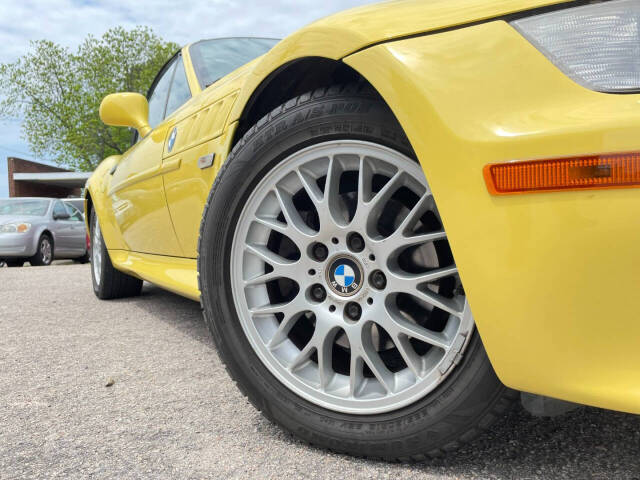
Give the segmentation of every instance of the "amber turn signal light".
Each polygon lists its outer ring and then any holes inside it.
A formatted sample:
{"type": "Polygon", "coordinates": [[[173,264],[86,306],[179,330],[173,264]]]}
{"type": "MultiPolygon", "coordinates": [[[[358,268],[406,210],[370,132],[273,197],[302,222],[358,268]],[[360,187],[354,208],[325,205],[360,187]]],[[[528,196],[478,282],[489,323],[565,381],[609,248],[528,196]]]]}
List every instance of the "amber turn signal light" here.
{"type": "Polygon", "coordinates": [[[489,192],[494,195],[571,190],[635,187],[640,187],[640,152],[628,152],[611,154],[589,155],[564,158],[496,163],[486,165],[483,170],[484,176],[489,192]]]}

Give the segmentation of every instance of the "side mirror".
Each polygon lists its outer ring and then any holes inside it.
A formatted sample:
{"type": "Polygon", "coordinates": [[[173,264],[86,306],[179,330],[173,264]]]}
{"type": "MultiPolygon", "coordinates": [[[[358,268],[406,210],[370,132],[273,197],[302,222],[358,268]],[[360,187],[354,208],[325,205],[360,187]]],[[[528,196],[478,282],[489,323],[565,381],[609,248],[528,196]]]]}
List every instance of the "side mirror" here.
{"type": "Polygon", "coordinates": [[[56,220],[68,220],[70,217],[71,216],[67,213],[54,213],[53,215],[53,219],[56,220]]]}
{"type": "Polygon", "coordinates": [[[127,92],[123,93],[108,94],[102,101],[99,110],[99,116],[104,124],[114,126],[122,126],[135,128],[141,137],[146,136],[151,130],[148,120],[148,104],[147,100],[142,94],[127,92]]]}

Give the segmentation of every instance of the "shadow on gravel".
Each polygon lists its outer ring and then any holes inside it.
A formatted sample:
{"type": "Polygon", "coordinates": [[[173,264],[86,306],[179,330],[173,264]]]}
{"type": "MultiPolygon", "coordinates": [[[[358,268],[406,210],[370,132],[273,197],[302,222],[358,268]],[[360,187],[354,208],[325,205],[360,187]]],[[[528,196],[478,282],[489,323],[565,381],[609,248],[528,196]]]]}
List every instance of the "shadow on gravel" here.
{"type": "MultiPolygon", "coordinates": [[[[543,478],[556,479],[564,478],[579,479],[631,479],[640,480],[640,416],[631,415],[585,407],[559,417],[551,418],[536,418],[529,415],[519,405],[514,408],[489,431],[479,437],[470,445],[442,459],[435,459],[423,464],[407,466],[398,466],[399,473],[404,470],[426,474],[452,476],[456,478],[533,479],[543,478]]],[[[147,311],[157,319],[198,341],[214,347],[211,340],[198,303],[146,284],[141,297],[126,300],[147,311]]],[[[259,434],[273,436],[273,430],[267,429],[259,434]]],[[[347,462],[354,461],[349,457],[343,457],[347,462]]]]}
{"type": "Polygon", "coordinates": [[[194,301],[146,283],[145,282],[142,293],[139,297],[114,301],[125,301],[131,303],[135,303],[136,307],[141,308],[158,320],[173,327],[180,332],[187,335],[196,340],[209,345],[214,348],[209,332],[204,321],[199,302],[194,301]]]}

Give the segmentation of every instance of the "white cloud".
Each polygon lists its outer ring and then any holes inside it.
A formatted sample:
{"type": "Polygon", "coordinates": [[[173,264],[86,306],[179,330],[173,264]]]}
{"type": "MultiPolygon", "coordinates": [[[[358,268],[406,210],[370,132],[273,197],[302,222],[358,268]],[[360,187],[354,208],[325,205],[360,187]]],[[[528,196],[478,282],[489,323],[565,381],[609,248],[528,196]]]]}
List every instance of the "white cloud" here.
{"type": "Polygon", "coordinates": [[[138,25],[148,25],[164,38],[183,45],[203,38],[233,36],[260,36],[283,37],[312,21],[332,13],[358,5],[372,3],[372,0],[274,0],[270,1],[252,0],[185,0],[180,2],[163,0],[120,0],[98,1],[58,0],[4,0],[0,5],[0,44],[4,46],[0,56],[0,61],[5,62],[16,58],[24,52],[30,40],[46,38],[66,46],[76,47],[88,33],[99,36],[109,28],[119,25],[126,27],[138,25]]]}
{"type": "MultiPolygon", "coordinates": [[[[87,35],[101,36],[108,29],[119,25],[129,29],[137,25],[148,25],[163,38],[182,45],[206,38],[233,36],[261,36],[282,38],[312,21],[347,8],[374,2],[374,0],[193,0],[178,1],[174,0],[106,0],[102,1],[84,0],[1,0],[0,8],[0,63],[12,62],[28,50],[30,40],[47,39],[72,49],[78,46],[87,35]]],[[[18,152],[29,153],[29,148],[19,137],[19,120],[10,120],[0,126],[0,197],[7,196],[6,156],[28,156],[18,152]]]]}

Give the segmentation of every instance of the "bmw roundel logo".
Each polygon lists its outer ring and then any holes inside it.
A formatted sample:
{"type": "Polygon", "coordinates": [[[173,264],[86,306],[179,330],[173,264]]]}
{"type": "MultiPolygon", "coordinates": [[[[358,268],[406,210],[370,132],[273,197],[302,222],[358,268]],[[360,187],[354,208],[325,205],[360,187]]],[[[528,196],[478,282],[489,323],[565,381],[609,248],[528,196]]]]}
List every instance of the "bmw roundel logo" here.
{"type": "Polygon", "coordinates": [[[339,256],[331,261],[327,270],[327,279],[330,289],[335,293],[341,296],[349,296],[353,295],[359,290],[362,285],[362,269],[355,259],[347,256],[339,256]]]}
{"type": "Polygon", "coordinates": [[[176,138],[177,134],[177,129],[178,128],[174,127],[170,134],[169,139],[168,137],[168,142],[167,149],[168,147],[168,152],[171,152],[175,143],[176,138]]]}
{"type": "Polygon", "coordinates": [[[334,275],[335,280],[339,286],[344,287],[350,287],[355,280],[355,273],[351,267],[345,263],[341,263],[335,268],[334,275]]]}

